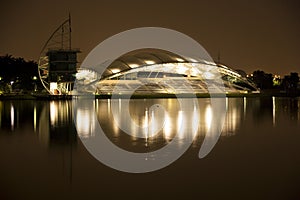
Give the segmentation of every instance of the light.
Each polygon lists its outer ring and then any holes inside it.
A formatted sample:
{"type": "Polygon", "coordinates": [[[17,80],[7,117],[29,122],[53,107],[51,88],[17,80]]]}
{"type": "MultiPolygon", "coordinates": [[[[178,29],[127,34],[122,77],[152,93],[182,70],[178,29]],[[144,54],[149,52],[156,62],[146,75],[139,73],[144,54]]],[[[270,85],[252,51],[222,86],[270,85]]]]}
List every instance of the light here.
{"type": "Polygon", "coordinates": [[[146,60],[145,63],[149,65],[154,64],[155,64],[155,62],[151,60],[146,60]]]}
{"type": "Polygon", "coordinates": [[[15,81],[11,81],[10,84],[12,85],[14,82],[15,81]]]}
{"type": "Polygon", "coordinates": [[[183,62],[185,61],[181,58],[177,58],[175,59],[179,62],[183,62]]]}
{"type": "Polygon", "coordinates": [[[50,90],[54,95],[57,90],[57,83],[55,82],[50,82],[50,90]]]}
{"type": "Polygon", "coordinates": [[[193,58],[189,58],[190,61],[196,63],[194,62],[198,62],[199,61],[193,58]]]}
{"type": "Polygon", "coordinates": [[[50,82],[50,90],[52,91],[56,89],[57,89],[57,83],[55,82],[50,82]]]}
{"type": "Polygon", "coordinates": [[[182,63],[178,63],[176,69],[176,71],[180,74],[185,74],[187,70],[187,67],[182,63]]]}
{"type": "Polygon", "coordinates": [[[34,80],[37,80],[37,77],[35,76],[34,75],[32,79],[34,80]]]}
{"type": "Polygon", "coordinates": [[[0,82],[2,79],[2,77],[0,77],[0,82]]]}
{"type": "Polygon", "coordinates": [[[130,67],[133,68],[139,67],[139,65],[137,64],[129,64],[130,67]]]}
{"type": "Polygon", "coordinates": [[[114,68],[116,69],[109,69],[113,72],[111,73],[115,73],[113,74],[120,72],[120,69],[114,68]]]}

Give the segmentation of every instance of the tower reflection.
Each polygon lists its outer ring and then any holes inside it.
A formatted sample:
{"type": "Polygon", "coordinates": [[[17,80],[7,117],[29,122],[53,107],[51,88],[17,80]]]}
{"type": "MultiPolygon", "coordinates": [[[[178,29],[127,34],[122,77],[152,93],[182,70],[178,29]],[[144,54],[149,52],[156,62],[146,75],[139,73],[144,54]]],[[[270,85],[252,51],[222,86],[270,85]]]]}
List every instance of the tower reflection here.
{"type": "Polygon", "coordinates": [[[39,129],[38,134],[41,142],[46,145],[56,146],[60,146],[65,144],[74,143],[76,140],[76,131],[73,119],[72,106],[71,101],[51,101],[45,104],[43,109],[40,115],[39,122],[39,129]]]}

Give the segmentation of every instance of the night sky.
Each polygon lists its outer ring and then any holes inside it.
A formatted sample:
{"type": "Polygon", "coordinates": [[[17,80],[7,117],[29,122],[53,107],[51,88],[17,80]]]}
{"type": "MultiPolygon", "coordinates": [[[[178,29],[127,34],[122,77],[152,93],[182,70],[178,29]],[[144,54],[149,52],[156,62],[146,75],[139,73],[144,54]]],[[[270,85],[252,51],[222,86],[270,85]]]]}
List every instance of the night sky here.
{"type": "Polygon", "coordinates": [[[204,1],[178,0],[158,1],[154,0],[150,1],[131,1],[127,0],[121,1],[112,0],[102,1],[66,1],[54,0],[48,1],[32,0],[22,1],[13,0],[0,2],[0,55],[9,54],[29,60],[37,61],[42,47],[54,30],[68,17],[68,12],[72,13],[73,47],[79,47],[82,52],[78,59],[82,62],[86,55],[99,43],[109,37],[122,31],[139,27],[152,26],[170,28],[186,34],[199,42],[216,61],[220,51],[221,62],[235,69],[242,69],[249,73],[259,69],[272,73],[283,75],[293,71],[300,72],[300,2],[296,0],[269,0],[265,1],[257,0],[244,1],[240,0],[230,1],[216,1],[212,0],[204,1]]]}

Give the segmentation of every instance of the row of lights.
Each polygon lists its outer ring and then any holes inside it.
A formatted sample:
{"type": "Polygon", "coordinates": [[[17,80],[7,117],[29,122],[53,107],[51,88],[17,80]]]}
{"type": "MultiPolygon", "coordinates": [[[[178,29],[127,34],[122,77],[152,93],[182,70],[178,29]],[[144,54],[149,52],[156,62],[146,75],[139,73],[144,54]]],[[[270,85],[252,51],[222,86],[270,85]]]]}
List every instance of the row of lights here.
{"type": "MultiPolygon", "coordinates": [[[[156,62],[152,60],[147,60],[143,61],[148,65],[152,65],[157,63],[156,62]]],[[[117,68],[112,68],[114,69],[110,69],[112,73],[119,73],[121,70],[117,68]]],[[[136,68],[140,66],[140,65],[132,63],[133,64],[129,64],[130,67],[132,68],[136,68]]],[[[185,61],[181,58],[177,58],[175,59],[179,62],[183,62],[185,61]]]]}

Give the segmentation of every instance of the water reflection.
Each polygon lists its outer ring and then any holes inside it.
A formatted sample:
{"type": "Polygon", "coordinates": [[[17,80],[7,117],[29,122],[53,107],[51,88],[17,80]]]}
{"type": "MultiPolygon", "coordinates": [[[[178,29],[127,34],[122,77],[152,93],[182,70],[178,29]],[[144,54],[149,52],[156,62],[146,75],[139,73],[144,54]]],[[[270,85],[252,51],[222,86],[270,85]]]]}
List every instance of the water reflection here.
{"type": "Polygon", "coordinates": [[[240,126],[245,119],[247,111],[247,99],[245,98],[227,98],[227,111],[225,120],[222,133],[222,136],[230,136],[235,135],[240,126]]]}
{"type": "MultiPolygon", "coordinates": [[[[135,122],[142,126],[156,118],[157,123],[145,130],[144,134],[148,135],[144,140],[124,133],[116,126],[115,120],[124,121],[121,116],[114,119],[111,113],[112,100],[96,100],[88,108],[96,108],[98,120],[111,141],[126,149],[128,145],[134,146],[133,151],[151,151],[164,145],[171,141],[180,128],[179,123],[184,126],[184,132],[179,132],[181,138],[177,141],[179,148],[187,133],[199,127],[192,146],[186,153],[171,166],[153,173],[139,175],[133,174],[119,173],[101,164],[91,156],[77,138],[78,134],[81,138],[93,138],[93,129],[95,122],[89,109],[83,108],[77,111],[77,117],[78,129],[75,129],[72,101],[0,101],[0,152],[1,162],[0,169],[2,194],[12,197],[16,197],[28,199],[36,199],[47,196],[52,199],[56,199],[65,193],[64,199],[70,198],[74,199],[90,194],[87,198],[106,197],[116,194],[116,199],[132,196],[130,192],[133,187],[138,196],[142,196],[146,187],[163,194],[162,198],[174,198],[180,196],[176,192],[181,191],[181,197],[186,197],[187,192],[192,192],[193,196],[199,195],[199,190],[194,190],[196,184],[204,198],[211,197],[212,184],[216,189],[220,189],[230,198],[239,199],[249,195],[249,199],[256,199],[257,192],[264,199],[288,199],[299,194],[297,188],[300,179],[298,171],[300,166],[299,153],[300,98],[275,98],[227,98],[227,113],[221,137],[211,154],[204,159],[198,159],[197,154],[203,138],[214,122],[214,114],[209,99],[198,99],[199,108],[193,108],[188,112],[183,112],[180,108],[176,99],[135,99],[130,104],[130,113],[135,122]],[[151,129],[155,129],[160,120],[149,108],[154,104],[162,104],[165,108],[165,122],[161,131],[155,135],[151,135],[151,129]],[[121,192],[116,193],[114,188],[121,188],[121,192]],[[185,182],[184,191],[182,187],[183,180],[190,180],[185,182]],[[181,181],[179,185],[174,180],[181,181]],[[37,194],[31,188],[36,188],[37,194]]],[[[117,100],[117,104],[122,108],[122,100],[117,100]]],[[[130,130],[137,135],[135,127],[130,130]]],[[[218,196],[218,200],[224,196],[218,196]]],[[[156,159],[151,157],[146,159],[156,159]]]]}
{"type": "Polygon", "coordinates": [[[11,130],[15,129],[14,128],[14,117],[15,119],[14,112],[14,108],[12,104],[11,103],[10,109],[11,107],[10,111],[11,125],[11,130]]]}
{"type": "Polygon", "coordinates": [[[72,102],[70,101],[51,101],[46,104],[45,103],[42,109],[41,113],[39,117],[39,128],[38,135],[41,142],[46,145],[58,146],[66,144],[73,143],[76,141],[75,133],[76,134],[75,126],[73,121],[72,102]]]}
{"type": "MultiPolygon", "coordinates": [[[[0,123],[1,133],[5,130],[9,130],[13,132],[17,129],[22,128],[31,121],[33,132],[36,132],[41,142],[45,144],[56,143],[66,144],[71,140],[75,141],[72,135],[76,134],[83,138],[93,137],[95,126],[98,122],[93,120],[91,109],[96,109],[98,120],[101,124],[108,135],[113,141],[117,142],[122,138],[124,133],[118,126],[118,124],[130,126],[129,119],[124,118],[123,113],[118,116],[112,116],[112,103],[116,102],[121,112],[125,100],[119,99],[115,100],[105,99],[100,100],[95,100],[93,104],[85,108],[83,107],[76,110],[77,131],[73,119],[72,101],[0,101],[0,123]]],[[[130,101],[129,105],[130,111],[130,115],[135,123],[143,128],[143,134],[147,140],[146,143],[153,143],[158,141],[169,142],[178,132],[179,138],[183,140],[188,132],[198,127],[196,138],[203,138],[208,131],[215,122],[213,120],[214,116],[209,99],[198,99],[199,108],[194,108],[187,112],[182,111],[176,99],[138,99],[130,101]],[[161,104],[165,109],[165,114],[160,116],[150,109],[153,104],[161,104]],[[162,121],[164,121],[162,128],[157,134],[152,133],[161,125],[162,121]],[[150,123],[152,126],[145,126],[150,123]],[[199,120],[199,124],[195,123],[199,120]]],[[[237,133],[241,126],[247,121],[252,121],[257,124],[261,123],[261,118],[269,118],[270,123],[275,127],[284,118],[293,121],[299,122],[300,118],[300,114],[299,110],[300,104],[299,98],[247,98],[227,98],[226,103],[227,113],[221,136],[232,136],[237,133]]],[[[131,131],[130,141],[137,141],[137,131],[136,127],[131,125],[128,129],[131,131]]]]}
{"type": "MultiPolygon", "coordinates": [[[[122,110],[126,103],[123,99],[109,100],[95,100],[97,116],[102,128],[111,140],[117,143],[122,135],[127,135],[119,128],[119,124],[126,126],[126,130],[129,130],[131,136],[129,136],[132,143],[138,140],[136,136],[136,126],[147,127],[142,129],[145,140],[145,146],[152,145],[157,142],[166,143],[170,141],[178,134],[178,144],[187,138],[190,133],[196,130],[196,134],[191,137],[202,138],[207,134],[212,132],[208,131],[219,122],[213,121],[214,115],[219,113],[213,113],[209,99],[198,99],[198,108],[194,107],[188,111],[183,112],[180,108],[177,99],[151,99],[145,100],[139,99],[131,100],[129,104],[130,116],[137,126],[132,125],[122,110]],[[156,115],[150,107],[155,104],[160,104],[165,110],[164,115],[156,115]],[[119,115],[113,115],[111,108],[113,103],[117,103],[117,108],[119,111],[119,115]],[[163,126],[157,134],[152,134],[160,125],[163,120],[164,122],[163,126]]],[[[247,109],[246,98],[234,98],[232,99],[226,99],[226,103],[227,113],[221,136],[230,136],[234,135],[245,118],[247,109]]],[[[79,106],[76,110],[77,132],[80,137],[87,138],[94,136],[95,124],[93,120],[93,112],[91,112],[93,107],[86,106],[81,107],[79,106]]]]}

